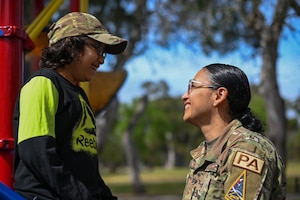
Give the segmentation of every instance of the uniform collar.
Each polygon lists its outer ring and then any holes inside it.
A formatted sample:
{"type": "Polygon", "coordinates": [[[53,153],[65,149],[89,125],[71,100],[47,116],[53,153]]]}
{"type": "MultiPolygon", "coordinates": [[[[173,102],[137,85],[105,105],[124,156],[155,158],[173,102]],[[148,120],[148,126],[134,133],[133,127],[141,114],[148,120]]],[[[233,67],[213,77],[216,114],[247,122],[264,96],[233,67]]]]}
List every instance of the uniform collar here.
{"type": "Polygon", "coordinates": [[[220,155],[226,147],[228,144],[228,140],[232,133],[238,128],[242,126],[241,122],[238,120],[232,120],[227,126],[223,134],[220,135],[214,143],[210,149],[213,151],[208,154],[207,153],[207,142],[205,141],[201,143],[198,147],[190,152],[191,155],[193,159],[197,160],[200,156],[201,157],[205,156],[205,160],[212,161],[213,161],[217,160],[220,155]]]}

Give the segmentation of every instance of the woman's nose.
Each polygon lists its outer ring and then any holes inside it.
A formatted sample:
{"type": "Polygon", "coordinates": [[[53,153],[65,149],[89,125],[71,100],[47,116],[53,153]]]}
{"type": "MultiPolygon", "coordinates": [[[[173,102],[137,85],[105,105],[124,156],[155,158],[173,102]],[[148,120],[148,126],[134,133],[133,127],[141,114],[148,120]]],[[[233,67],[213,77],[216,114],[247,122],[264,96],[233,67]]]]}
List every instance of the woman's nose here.
{"type": "Polygon", "coordinates": [[[188,92],[186,92],[181,96],[181,100],[185,101],[188,97],[188,92]]]}

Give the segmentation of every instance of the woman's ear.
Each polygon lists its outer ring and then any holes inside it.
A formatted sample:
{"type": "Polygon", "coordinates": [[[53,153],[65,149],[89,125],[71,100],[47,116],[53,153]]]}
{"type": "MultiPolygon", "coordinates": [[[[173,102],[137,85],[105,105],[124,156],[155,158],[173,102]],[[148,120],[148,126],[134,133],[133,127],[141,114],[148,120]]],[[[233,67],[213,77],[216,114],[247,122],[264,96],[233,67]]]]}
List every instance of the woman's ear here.
{"type": "Polygon", "coordinates": [[[216,91],[215,93],[215,97],[213,105],[216,106],[223,102],[227,99],[228,93],[228,92],[227,88],[223,87],[219,87],[216,91]]]}

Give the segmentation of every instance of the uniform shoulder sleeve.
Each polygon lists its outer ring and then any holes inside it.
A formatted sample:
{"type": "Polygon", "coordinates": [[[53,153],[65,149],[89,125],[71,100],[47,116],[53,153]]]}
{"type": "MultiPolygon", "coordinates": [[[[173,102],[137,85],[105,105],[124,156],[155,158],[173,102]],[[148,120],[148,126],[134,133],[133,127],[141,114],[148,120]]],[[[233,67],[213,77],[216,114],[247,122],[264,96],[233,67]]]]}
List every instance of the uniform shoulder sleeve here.
{"type": "Polygon", "coordinates": [[[281,159],[273,145],[265,138],[255,134],[250,137],[246,137],[246,139],[238,142],[232,146],[227,162],[229,174],[224,186],[225,198],[230,199],[237,195],[245,199],[269,199],[275,197],[275,199],[284,199],[285,193],[284,166],[281,159]]]}

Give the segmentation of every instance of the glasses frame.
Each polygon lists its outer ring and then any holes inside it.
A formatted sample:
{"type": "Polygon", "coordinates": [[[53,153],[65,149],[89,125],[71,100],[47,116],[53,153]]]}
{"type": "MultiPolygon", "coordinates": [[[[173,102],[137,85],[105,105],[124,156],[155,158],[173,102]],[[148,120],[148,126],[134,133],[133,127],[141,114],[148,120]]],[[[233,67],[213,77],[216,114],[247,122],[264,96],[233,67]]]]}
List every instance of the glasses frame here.
{"type": "Polygon", "coordinates": [[[195,79],[190,79],[188,85],[188,89],[187,91],[189,95],[193,89],[204,88],[209,88],[215,90],[219,88],[218,86],[213,85],[201,82],[202,81],[193,80],[195,79]],[[193,83],[201,84],[198,86],[194,86],[193,83]]]}
{"type": "Polygon", "coordinates": [[[106,46],[100,43],[98,44],[91,42],[85,41],[85,44],[93,48],[97,51],[98,56],[100,56],[104,58],[106,57],[105,47],[106,46]]]}

